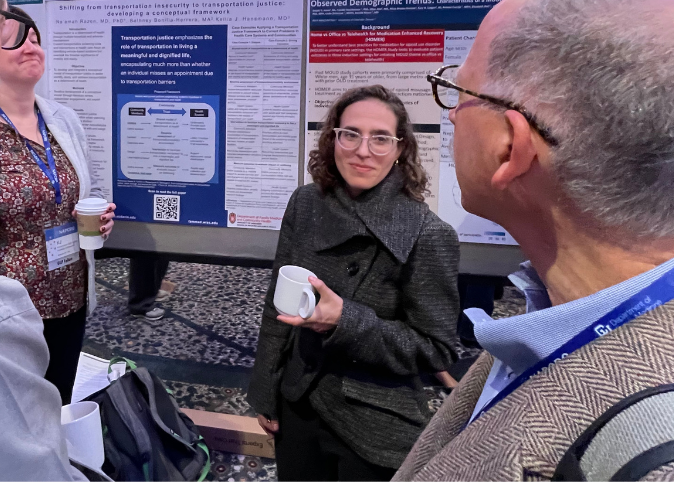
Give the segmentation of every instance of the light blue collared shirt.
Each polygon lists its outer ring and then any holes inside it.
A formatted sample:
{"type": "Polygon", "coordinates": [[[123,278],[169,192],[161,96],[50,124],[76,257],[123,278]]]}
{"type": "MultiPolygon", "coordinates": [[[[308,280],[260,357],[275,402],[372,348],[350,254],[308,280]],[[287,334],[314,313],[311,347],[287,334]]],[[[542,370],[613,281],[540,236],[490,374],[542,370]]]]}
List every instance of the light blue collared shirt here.
{"type": "Polygon", "coordinates": [[[492,399],[527,369],[548,356],[594,322],[654,282],[674,267],[674,258],[649,271],[589,296],[556,306],[552,306],[545,287],[528,260],[521,265],[522,270],[508,276],[515,286],[524,293],[527,301],[527,314],[501,319],[492,319],[482,309],[472,308],[463,311],[473,323],[476,338],[482,347],[495,357],[495,361],[471,418],[471,422],[492,399]]]}

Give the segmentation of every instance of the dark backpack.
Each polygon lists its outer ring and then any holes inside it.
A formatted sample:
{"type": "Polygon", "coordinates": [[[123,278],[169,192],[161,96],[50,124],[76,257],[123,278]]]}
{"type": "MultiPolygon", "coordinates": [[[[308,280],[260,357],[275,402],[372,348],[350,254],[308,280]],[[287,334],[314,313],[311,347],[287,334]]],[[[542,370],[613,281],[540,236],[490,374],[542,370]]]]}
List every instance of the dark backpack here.
{"type": "Polygon", "coordinates": [[[120,361],[127,362],[127,372],[108,386],[85,399],[99,403],[103,432],[105,455],[103,471],[115,481],[180,481],[203,480],[210,470],[209,452],[195,425],[179,408],[173,397],[160,379],[142,367],[137,367],[130,361],[119,357],[111,360],[110,365],[120,361]]]}
{"type": "Polygon", "coordinates": [[[674,385],[670,384],[647,389],[625,398],[606,411],[584,432],[578,438],[565,454],[559,463],[551,480],[568,481],[604,480],[619,481],[632,481],[639,480],[650,473],[674,462],[674,385]]]}

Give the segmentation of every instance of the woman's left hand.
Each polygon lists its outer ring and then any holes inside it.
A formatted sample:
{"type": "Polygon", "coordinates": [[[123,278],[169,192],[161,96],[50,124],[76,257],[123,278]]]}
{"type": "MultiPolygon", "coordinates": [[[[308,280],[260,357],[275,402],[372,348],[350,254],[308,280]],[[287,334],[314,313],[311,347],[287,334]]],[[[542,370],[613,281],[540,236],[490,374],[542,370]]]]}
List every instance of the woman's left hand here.
{"type": "Polygon", "coordinates": [[[103,225],[101,226],[100,230],[104,239],[108,238],[111,232],[114,225],[113,217],[115,217],[115,213],[116,205],[113,203],[109,203],[106,213],[101,216],[101,221],[103,225]]]}
{"type": "Polygon", "coordinates": [[[320,301],[316,306],[314,312],[311,317],[305,319],[299,316],[278,315],[277,319],[282,322],[290,325],[308,328],[319,333],[326,333],[337,326],[341,318],[343,306],[343,299],[333,291],[322,281],[312,276],[308,280],[320,296],[320,301]]]}
{"type": "MultiPolygon", "coordinates": [[[[101,221],[102,225],[100,228],[101,234],[104,239],[107,239],[109,236],[114,224],[113,218],[115,217],[115,213],[116,205],[113,203],[109,203],[106,212],[101,217],[101,221]]],[[[77,211],[73,209],[72,213],[73,217],[77,218],[77,211]]]]}
{"type": "Polygon", "coordinates": [[[447,388],[452,389],[458,387],[458,382],[446,371],[442,371],[444,372],[439,372],[435,373],[436,378],[447,388]]]}

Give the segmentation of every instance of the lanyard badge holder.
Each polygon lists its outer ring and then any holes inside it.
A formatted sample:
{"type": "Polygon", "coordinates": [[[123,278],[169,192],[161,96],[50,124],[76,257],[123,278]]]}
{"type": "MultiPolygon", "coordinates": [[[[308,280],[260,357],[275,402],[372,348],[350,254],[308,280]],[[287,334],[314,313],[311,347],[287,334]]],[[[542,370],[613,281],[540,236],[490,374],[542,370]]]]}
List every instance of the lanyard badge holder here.
{"type": "Polygon", "coordinates": [[[496,395],[473,419],[471,423],[477,419],[535,375],[545,370],[551,365],[593,341],[639,317],[674,299],[674,268],[648,286],[593,323],[548,356],[525,371],[496,395]]]}

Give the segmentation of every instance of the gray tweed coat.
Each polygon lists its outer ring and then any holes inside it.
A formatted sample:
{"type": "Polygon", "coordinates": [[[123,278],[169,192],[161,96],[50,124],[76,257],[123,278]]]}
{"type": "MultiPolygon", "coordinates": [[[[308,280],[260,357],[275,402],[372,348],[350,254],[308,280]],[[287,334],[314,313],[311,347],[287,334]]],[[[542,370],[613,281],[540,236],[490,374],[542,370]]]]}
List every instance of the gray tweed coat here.
{"type": "MultiPolygon", "coordinates": [[[[465,428],[482,391],[493,362],[492,356],[485,352],[471,368],[434,417],[393,479],[397,481],[549,480],[566,450],[590,424],[610,407],[624,398],[647,388],[674,382],[674,302],[670,302],[632,321],[585,346],[533,377],[479,418],[465,428]]],[[[674,462],[647,475],[643,480],[674,480],[674,462]]],[[[635,427],[636,434],[653,434],[650,427],[635,427]]]]}
{"type": "Polygon", "coordinates": [[[459,304],[456,282],[460,247],[455,231],[431,212],[425,203],[414,201],[402,192],[402,174],[395,166],[386,179],[354,200],[341,188],[323,195],[315,184],[299,187],[291,197],[283,220],[273,273],[265,303],[254,370],[248,394],[248,401],[258,413],[276,420],[279,395],[293,402],[308,394],[312,406],[326,423],[356,452],[370,462],[392,468],[399,466],[431,417],[418,374],[423,372],[432,373],[445,370],[462,351],[455,331],[459,304]],[[305,328],[292,327],[276,320],[273,296],[278,269],[285,264],[299,265],[312,271],[344,300],[342,317],[337,328],[328,335],[322,335],[305,328]]]}

